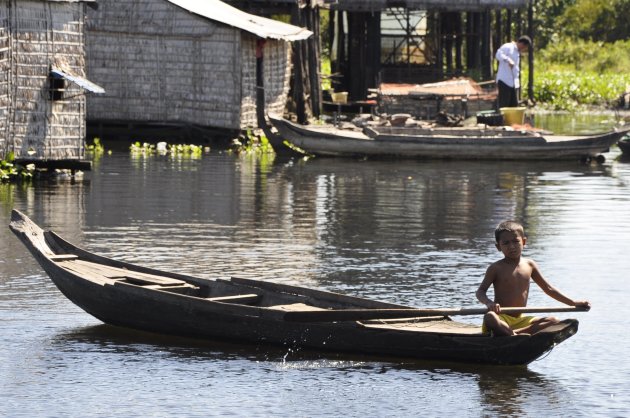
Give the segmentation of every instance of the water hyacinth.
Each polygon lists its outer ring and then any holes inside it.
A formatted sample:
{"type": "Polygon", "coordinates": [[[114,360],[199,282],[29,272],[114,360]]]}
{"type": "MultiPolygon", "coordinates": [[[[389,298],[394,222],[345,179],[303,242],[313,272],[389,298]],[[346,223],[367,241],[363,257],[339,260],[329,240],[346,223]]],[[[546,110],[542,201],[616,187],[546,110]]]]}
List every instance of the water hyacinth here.
{"type": "Polygon", "coordinates": [[[255,133],[249,129],[245,134],[243,139],[245,143],[244,144],[239,140],[234,140],[233,145],[234,151],[239,154],[254,154],[258,155],[271,154],[276,154],[273,148],[265,134],[261,132],[255,133]]]}
{"type": "Polygon", "coordinates": [[[200,145],[186,144],[169,144],[163,141],[158,142],[157,144],[147,143],[141,143],[138,141],[131,144],[130,149],[132,156],[136,156],[167,155],[194,159],[201,158],[202,154],[210,152],[210,147],[200,145]]]}
{"type": "Polygon", "coordinates": [[[539,73],[535,79],[534,88],[536,102],[544,104],[554,110],[572,110],[583,107],[602,105],[612,107],[616,104],[620,95],[630,84],[630,74],[610,74],[580,73],[568,70],[558,70],[539,73]]]}
{"type": "Polygon", "coordinates": [[[14,164],[14,153],[9,153],[5,160],[0,160],[0,182],[6,182],[20,180],[28,180],[32,178],[35,170],[35,164],[29,164],[25,166],[22,166],[18,164],[14,164]]]}

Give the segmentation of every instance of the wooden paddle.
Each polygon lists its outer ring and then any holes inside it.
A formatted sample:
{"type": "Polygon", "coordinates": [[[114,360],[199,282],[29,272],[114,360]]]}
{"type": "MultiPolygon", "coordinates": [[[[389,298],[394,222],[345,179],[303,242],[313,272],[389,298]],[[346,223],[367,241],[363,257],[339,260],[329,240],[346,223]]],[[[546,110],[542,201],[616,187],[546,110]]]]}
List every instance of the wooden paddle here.
{"type": "MultiPolygon", "coordinates": [[[[441,316],[482,315],[488,312],[488,308],[467,308],[445,309],[411,309],[341,309],[306,311],[291,311],[284,314],[284,320],[294,322],[319,322],[352,321],[376,319],[388,319],[418,317],[441,316]]],[[[591,308],[583,307],[511,307],[501,308],[501,313],[509,314],[532,313],[555,312],[574,312],[587,311],[591,308]]]]}

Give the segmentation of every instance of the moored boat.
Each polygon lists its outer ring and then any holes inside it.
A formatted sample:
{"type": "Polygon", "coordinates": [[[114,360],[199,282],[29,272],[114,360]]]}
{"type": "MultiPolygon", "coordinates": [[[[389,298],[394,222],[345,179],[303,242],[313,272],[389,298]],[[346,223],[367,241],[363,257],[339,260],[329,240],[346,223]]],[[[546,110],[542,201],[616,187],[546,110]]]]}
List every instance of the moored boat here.
{"type": "MultiPolygon", "coordinates": [[[[406,306],[295,286],[242,278],[208,280],[178,273],[166,272],[100,256],[75,246],[51,231],[45,231],[20,212],[13,210],[10,228],[25,245],[62,293],[83,310],[107,324],[157,333],[206,339],[221,339],[311,348],[315,349],[420,359],[501,364],[528,364],[577,332],[578,320],[569,319],[532,335],[494,338],[481,333],[479,327],[455,321],[440,310],[410,308],[406,306]]],[[[453,314],[459,314],[462,310],[453,310],[453,314]]]]}
{"type": "Polygon", "coordinates": [[[429,128],[405,127],[368,127],[356,130],[340,129],[333,125],[300,125],[273,115],[269,115],[270,122],[276,127],[280,136],[294,146],[308,153],[321,156],[362,157],[434,158],[453,159],[545,160],[572,159],[587,159],[599,157],[630,130],[630,126],[598,134],[588,135],[556,135],[530,130],[520,130],[504,127],[493,127],[489,126],[429,128]]]}

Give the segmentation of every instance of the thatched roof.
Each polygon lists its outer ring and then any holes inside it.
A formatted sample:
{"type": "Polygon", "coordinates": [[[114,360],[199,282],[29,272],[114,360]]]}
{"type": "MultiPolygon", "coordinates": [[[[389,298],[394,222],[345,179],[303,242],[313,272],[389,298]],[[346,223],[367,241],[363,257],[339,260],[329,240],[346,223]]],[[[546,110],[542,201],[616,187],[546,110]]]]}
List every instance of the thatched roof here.
{"type": "Polygon", "coordinates": [[[171,3],[200,16],[249,32],[261,38],[266,38],[290,41],[301,40],[306,39],[312,35],[312,31],[282,22],[250,14],[233,7],[218,0],[167,0],[171,3]]]}
{"type": "Polygon", "coordinates": [[[362,11],[378,11],[393,7],[401,7],[416,10],[434,10],[457,11],[468,11],[494,9],[514,9],[526,6],[529,0],[424,0],[324,0],[330,8],[339,10],[362,11]]]}

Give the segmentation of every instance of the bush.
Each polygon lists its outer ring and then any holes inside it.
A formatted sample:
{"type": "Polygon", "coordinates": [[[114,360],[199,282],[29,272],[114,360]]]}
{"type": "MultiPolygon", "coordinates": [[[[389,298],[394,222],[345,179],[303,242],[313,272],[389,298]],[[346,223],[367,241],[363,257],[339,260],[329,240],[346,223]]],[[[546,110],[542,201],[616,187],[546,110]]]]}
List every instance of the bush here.
{"type": "Polygon", "coordinates": [[[580,71],[584,71],[622,73],[627,73],[630,66],[630,40],[609,43],[578,40],[566,39],[561,41],[557,40],[547,45],[545,49],[538,52],[536,58],[538,68],[543,71],[551,69],[571,69],[580,71]]]}

